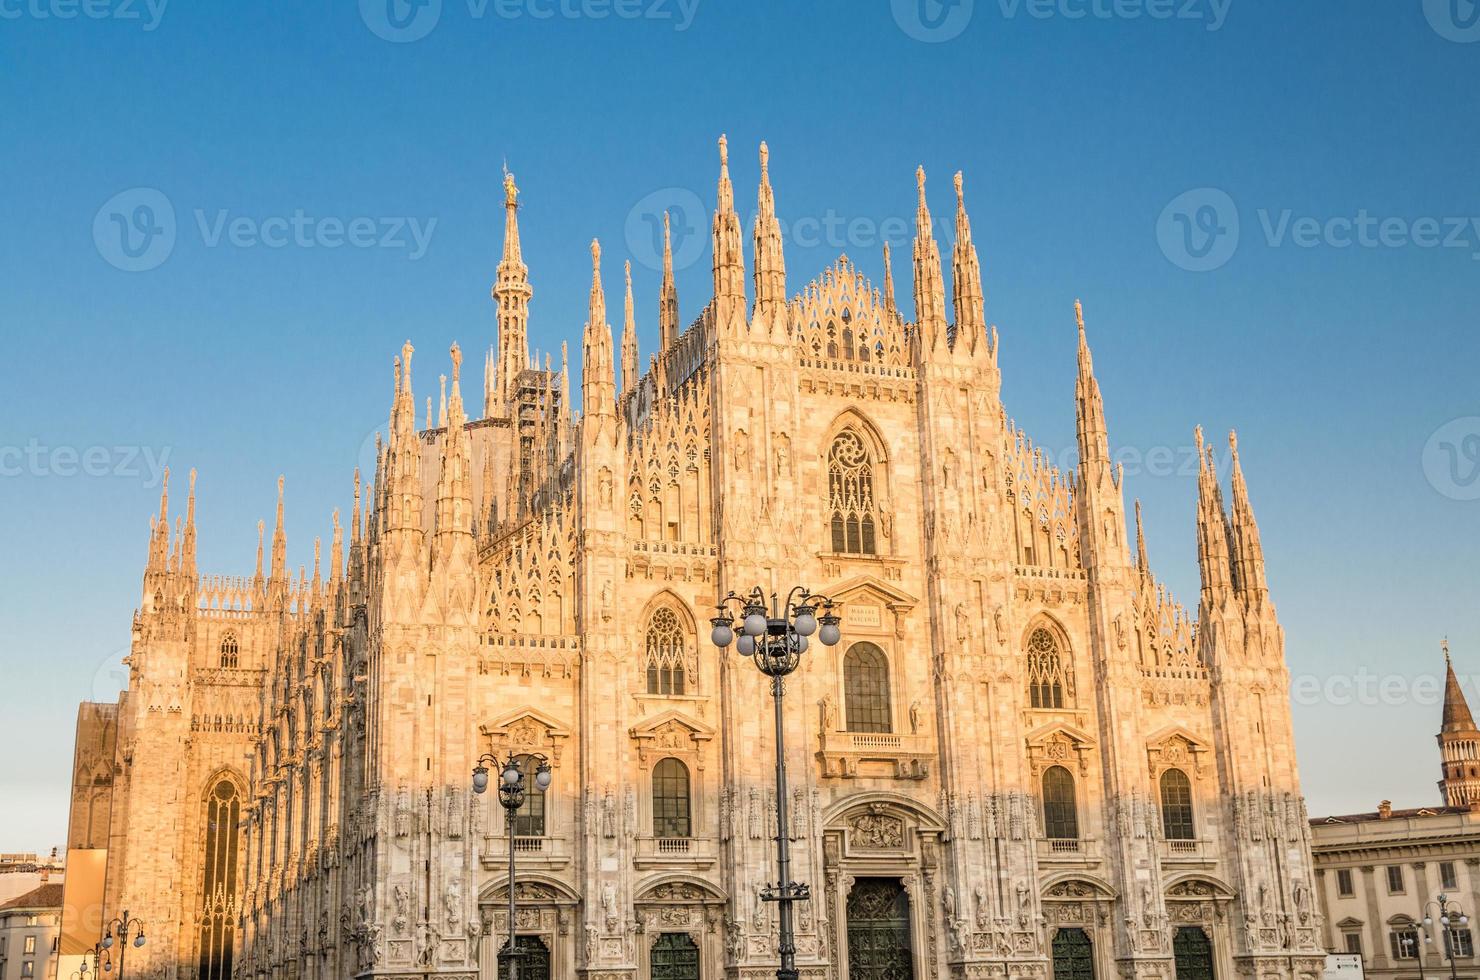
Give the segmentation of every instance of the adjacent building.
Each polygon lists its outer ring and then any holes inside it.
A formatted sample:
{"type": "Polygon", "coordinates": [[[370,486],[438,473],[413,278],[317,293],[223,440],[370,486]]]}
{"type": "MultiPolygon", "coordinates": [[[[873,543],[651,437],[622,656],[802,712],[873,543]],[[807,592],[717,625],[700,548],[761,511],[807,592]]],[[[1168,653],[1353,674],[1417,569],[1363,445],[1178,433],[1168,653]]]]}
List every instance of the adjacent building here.
{"type": "Polygon", "coordinates": [[[1474,916],[1480,911],[1480,779],[1480,735],[1445,649],[1446,684],[1439,742],[1441,752],[1440,805],[1396,810],[1385,800],[1372,812],[1313,819],[1313,850],[1321,905],[1325,912],[1323,942],[1331,952],[1361,954],[1367,978],[1417,977],[1421,974],[1472,979],[1480,975],[1480,963],[1475,956],[1475,937],[1480,921],[1459,922],[1459,915],[1474,916]],[[1440,920],[1439,895],[1453,913],[1447,930],[1440,920]]]}
{"type": "Polygon", "coordinates": [[[56,980],[57,949],[60,930],[63,884],[57,882],[43,884],[0,904],[0,980],[56,980]]]}
{"type": "Polygon", "coordinates": [[[713,290],[684,330],[666,232],[656,317],[660,347],[642,366],[630,269],[617,339],[609,322],[601,249],[595,242],[580,374],[530,358],[531,284],[520,243],[518,187],[505,177],[503,251],[492,284],[498,348],[486,357],[481,412],[466,403],[458,346],[420,412],[409,342],[394,363],[389,431],[370,488],[356,474],[348,527],[334,513],[328,546],[294,576],[287,563],[284,482],[252,575],[235,579],[198,570],[195,473],[182,518],[171,514],[168,483],[152,526],[115,739],[93,738],[104,765],[80,757],[73,823],[107,828],[106,915],[127,909],[145,922],[150,943],[129,956],[129,978],[493,977],[496,944],[516,929],[524,979],[704,980],[775,975],[778,912],[760,893],[774,877],[772,828],[783,807],[792,821],[794,877],[812,887],[797,913],[798,962],[805,978],[1049,978],[1060,980],[1315,980],[1323,965],[1307,819],[1295,765],[1284,644],[1236,442],[1223,475],[1198,430],[1195,529],[1202,584],[1195,611],[1176,603],[1151,570],[1138,514],[1132,531],[1080,308],[1064,334],[1077,348],[1077,467],[1064,472],[1009,420],[959,173],[948,271],[918,171],[911,321],[897,304],[888,250],[878,288],[844,256],[790,295],[767,153],[761,146],[751,277],[723,138],[711,237],[713,290]],[[776,797],[769,684],[740,653],[708,642],[718,597],[758,585],[770,592],[801,583],[842,603],[844,643],[812,649],[785,687],[791,793],[776,797]],[[483,753],[550,760],[553,785],[528,797],[509,838],[497,800],[470,792],[471,771],[483,753]],[[503,870],[511,842],[518,853],[516,883],[503,870]],[[82,805],[108,795],[109,819],[82,805]]]}

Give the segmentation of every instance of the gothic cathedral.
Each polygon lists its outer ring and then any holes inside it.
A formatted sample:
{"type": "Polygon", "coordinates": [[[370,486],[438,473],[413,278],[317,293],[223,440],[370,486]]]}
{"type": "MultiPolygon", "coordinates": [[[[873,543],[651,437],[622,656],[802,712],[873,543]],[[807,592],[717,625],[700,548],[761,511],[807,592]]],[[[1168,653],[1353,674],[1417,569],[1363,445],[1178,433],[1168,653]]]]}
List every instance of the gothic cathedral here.
{"type": "Polygon", "coordinates": [[[576,408],[566,364],[531,363],[527,333],[532,290],[520,249],[516,183],[506,176],[504,245],[493,288],[499,343],[486,360],[481,418],[466,406],[456,345],[437,401],[418,419],[409,342],[395,362],[393,405],[373,484],[356,481],[347,534],[335,512],[328,554],[294,576],[286,566],[283,491],[251,579],[200,574],[196,566],[195,473],[184,518],[170,525],[168,483],[153,528],[112,753],[106,916],[128,909],[150,925],[150,944],[129,952],[129,980],[430,977],[491,980],[508,923],[506,865],[512,827],[521,980],[710,980],[770,977],[776,969],[777,908],[759,895],[774,875],[774,825],[783,807],[793,828],[793,876],[812,888],[797,914],[798,963],[808,979],[1314,980],[1323,968],[1306,817],[1295,764],[1283,644],[1235,443],[1229,504],[1199,431],[1196,534],[1202,587],[1195,619],[1152,576],[1137,514],[1132,538],[1078,305],[1077,469],[1062,473],[1008,420],[959,173],[950,264],[953,323],[921,170],[913,256],[913,323],[897,308],[887,249],[881,290],[842,258],[790,299],[764,144],[748,299],[743,242],[723,141],[712,233],[713,296],[684,330],[667,247],[659,302],[660,350],[640,369],[629,271],[619,345],[609,324],[597,243],[576,408]],[[761,584],[768,593],[803,584],[841,600],[843,642],[811,650],[785,686],[789,794],[776,798],[769,682],[737,653],[708,640],[717,598],[761,584]],[[548,760],[553,781],[506,822],[495,795],[471,792],[471,772],[484,753],[548,760]]]}

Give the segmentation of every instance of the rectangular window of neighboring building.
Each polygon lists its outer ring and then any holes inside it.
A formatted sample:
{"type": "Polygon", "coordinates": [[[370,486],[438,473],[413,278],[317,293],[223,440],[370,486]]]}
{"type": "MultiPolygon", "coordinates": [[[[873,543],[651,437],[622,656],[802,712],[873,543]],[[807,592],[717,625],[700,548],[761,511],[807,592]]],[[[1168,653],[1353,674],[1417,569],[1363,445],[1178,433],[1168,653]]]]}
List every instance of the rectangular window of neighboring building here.
{"type": "Polygon", "coordinates": [[[25,937],[24,944],[24,953],[28,955],[32,955],[35,953],[36,945],[36,937],[34,935],[25,937]]]}
{"type": "Polygon", "coordinates": [[[1390,932],[1390,942],[1392,955],[1395,960],[1405,960],[1417,958],[1417,951],[1419,942],[1416,929],[1398,929],[1390,932]]]}
{"type": "Polygon", "coordinates": [[[30,960],[24,960],[22,963],[21,977],[26,978],[34,977],[34,961],[30,960]]]}
{"type": "Polygon", "coordinates": [[[1440,866],[1441,887],[1448,890],[1458,889],[1456,868],[1454,862],[1440,862],[1440,866]]]}
{"type": "Polygon", "coordinates": [[[1389,894],[1403,894],[1405,889],[1404,884],[1403,870],[1401,866],[1388,866],[1386,870],[1387,882],[1387,889],[1389,894]]]}
{"type": "Polygon", "coordinates": [[[1350,932],[1344,935],[1345,949],[1346,953],[1362,955],[1362,945],[1360,933],[1350,932]]]}
{"type": "Polygon", "coordinates": [[[1446,931],[1446,957],[1473,957],[1473,942],[1470,930],[1466,928],[1451,928],[1446,931]]]}
{"type": "Polygon", "coordinates": [[[1350,897],[1354,895],[1353,875],[1351,869],[1337,869],[1337,885],[1339,897],[1350,897]]]}

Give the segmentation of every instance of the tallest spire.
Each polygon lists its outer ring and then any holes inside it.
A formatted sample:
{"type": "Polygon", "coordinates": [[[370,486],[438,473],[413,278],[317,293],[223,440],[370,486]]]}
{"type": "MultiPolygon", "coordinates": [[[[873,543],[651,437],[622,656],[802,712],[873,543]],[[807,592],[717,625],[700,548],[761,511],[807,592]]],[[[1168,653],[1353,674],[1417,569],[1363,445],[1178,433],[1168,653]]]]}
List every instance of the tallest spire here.
{"type": "Polygon", "coordinates": [[[1108,439],[1100,391],[1094,373],[1092,357],[1087,341],[1081,302],[1076,299],[1074,308],[1078,333],[1078,368],[1076,386],[1077,429],[1082,464],[1109,464],[1108,439]]]}
{"type": "Polygon", "coordinates": [[[938,349],[944,350],[947,346],[943,283],[939,250],[933,234],[933,226],[925,195],[925,172],[922,165],[916,172],[918,195],[915,238],[913,251],[915,312],[920,336],[921,354],[928,357],[938,349]]]}
{"type": "Polygon", "coordinates": [[[956,349],[975,353],[978,342],[985,335],[984,300],[978,255],[971,238],[970,222],[965,208],[962,172],[957,171],[954,178],[957,203],[956,214],[956,241],[953,252],[953,298],[956,320],[956,335],[958,342],[965,337],[965,347],[956,349]]]}
{"type": "Polygon", "coordinates": [[[761,174],[758,192],[758,207],[754,228],[754,263],[755,317],[769,322],[780,316],[785,306],[785,272],[781,232],[776,214],[774,195],[769,179],[768,166],[769,151],[766,142],[761,142],[759,152],[761,174]]]}
{"type": "Polygon", "coordinates": [[[731,319],[738,315],[743,318],[744,295],[743,266],[740,220],[735,210],[733,188],[728,169],[727,138],[722,134],[718,142],[720,157],[720,173],[717,191],[717,205],[713,221],[712,238],[714,293],[716,311],[722,319],[731,319]]]}
{"type": "Polygon", "coordinates": [[[1259,599],[1268,595],[1265,566],[1258,528],[1251,507],[1239,457],[1236,433],[1230,432],[1229,437],[1232,465],[1232,510],[1231,523],[1233,556],[1239,589],[1250,599],[1259,599]]]}
{"type": "Polygon", "coordinates": [[[497,278],[491,292],[496,305],[499,345],[495,397],[495,403],[501,403],[503,413],[508,414],[508,404],[516,395],[519,374],[529,366],[528,332],[528,305],[532,295],[527,268],[523,261],[517,217],[518,190],[512,173],[505,172],[503,183],[506,215],[502,258],[497,269],[497,278]]]}

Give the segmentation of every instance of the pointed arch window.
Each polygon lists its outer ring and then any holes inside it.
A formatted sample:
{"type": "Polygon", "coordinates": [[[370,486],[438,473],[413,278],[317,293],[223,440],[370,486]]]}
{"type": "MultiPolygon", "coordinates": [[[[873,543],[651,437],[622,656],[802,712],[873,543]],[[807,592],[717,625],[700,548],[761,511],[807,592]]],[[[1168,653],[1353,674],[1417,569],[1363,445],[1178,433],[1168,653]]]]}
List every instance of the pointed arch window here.
{"type": "Polygon", "coordinates": [[[234,632],[228,632],[223,636],[220,646],[219,653],[220,657],[219,662],[221,668],[236,669],[239,664],[239,651],[238,642],[234,632]]]}
{"type": "Polygon", "coordinates": [[[1069,770],[1061,766],[1053,766],[1046,770],[1042,778],[1042,786],[1045,838],[1071,840],[1078,839],[1077,809],[1074,779],[1069,770]]]}
{"type": "Polygon", "coordinates": [[[679,759],[665,758],[654,769],[652,791],[654,836],[660,838],[687,838],[691,836],[690,780],[688,768],[679,759]]]}
{"type": "Polygon", "coordinates": [[[1035,709],[1061,709],[1074,701],[1074,679],[1072,666],[1061,653],[1057,640],[1049,630],[1039,627],[1033,631],[1028,640],[1026,658],[1030,706],[1035,709]]]}
{"type": "Polygon", "coordinates": [[[1160,778],[1160,788],[1163,832],[1167,840],[1195,840],[1191,784],[1185,773],[1179,769],[1173,768],[1165,771],[1160,778]]]}
{"type": "Polygon", "coordinates": [[[840,554],[877,554],[876,530],[878,522],[874,491],[875,463],[864,439],[854,428],[848,427],[839,432],[833,442],[828,455],[830,538],[832,552],[840,554]]]}
{"type": "Polygon", "coordinates": [[[697,663],[688,643],[685,629],[673,609],[663,607],[656,610],[651,617],[646,634],[644,662],[647,680],[647,693],[655,695],[681,695],[697,693],[697,663]]]}
{"type": "Polygon", "coordinates": [[[890,690],[887,660],[882,650],[872,643],[855,643],[845,654],[843,667],[846,722],[846,729],[851,732],[887,733],[892,731],[890,704],[890,690]]]}
{"type": "Polygon", "coordinates": [[[235,784],[223,777],[209,791],[205,805],[205,834],[200,888],[198,980],[229,980],[232,974],[234,933],[237,916],[237,843],[240,826],[240,799],[235,784]]]}

